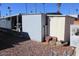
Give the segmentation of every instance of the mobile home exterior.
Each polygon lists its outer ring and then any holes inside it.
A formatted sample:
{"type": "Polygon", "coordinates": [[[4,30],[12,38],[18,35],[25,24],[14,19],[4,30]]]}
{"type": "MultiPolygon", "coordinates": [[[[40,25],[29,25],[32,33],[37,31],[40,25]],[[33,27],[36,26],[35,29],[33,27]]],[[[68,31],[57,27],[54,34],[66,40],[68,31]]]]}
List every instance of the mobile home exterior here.
{"type": "Polygon", "coordinates": [[[19,31],[21,30],[22,31],[20,26],[22,25],[22,16],[18,14],[19,15],[14,15],[3,17],[0,18],[0,28],[4,28],[13,30],[21,32],[19,31]]]}
{"type": "Polygon", "coordinates": [[[3,18],[1,19],[0,20],[0,27],[5,28],[11,29],[11,20],[3,18]]]}

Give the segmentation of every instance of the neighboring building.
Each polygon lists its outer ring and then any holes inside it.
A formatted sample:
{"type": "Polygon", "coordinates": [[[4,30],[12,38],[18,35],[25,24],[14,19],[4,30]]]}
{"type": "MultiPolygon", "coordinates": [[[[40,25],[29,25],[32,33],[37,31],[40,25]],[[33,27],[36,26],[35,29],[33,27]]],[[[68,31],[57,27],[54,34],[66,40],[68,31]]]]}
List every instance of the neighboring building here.
{"type": "Polygon", "coordinates": [[[71,24],[70,27],[70,45],[73,46],[78,47],[79,45],[78,41],[79,43],[79,18],[75,18],[74,23],[75,24],[71,24]]]}
{"type": "MultiPolygon", "coordinates": [[[[48,13],[50,14],[24,14],[20,15],[22,14],[18,15],[11,16],[0,18],[2,19],[6,19],[6,21],[8,17],[9,20],[7,20],[11,22],[10,23],[8,26],[9,29],[15,30],[21,32],[27,32],[32,40],[38,41],[39,42],[44,41],[45,37],[49,35],[52,36],[54,36],[58,38],[58,40],[68,41],[69,43],[70,39],[70,24],[73,24],[75,19],[75,17],[67,16],[66,15],[54,14],[56,15],[52,14],[48,13]]],[[[6,28],[6,24],[5,27],[3,25],[1,26],[0,27],[2,27],[6,28]]],[[[2,24],[3,23],[0,19],[0,23],[2,24]]],[[[7,23],[8,25],[8,22],[7,23]]]]}
{"type": "Polygon", "coordinates": [[[70,32],[71,33],[70,36],[70,46],[72,46],[76,47],[76,51],[75,49],[76,53],[76,56],[79,56],[79,24],[73,24],[69,27],[71,27],[70,32]]]}
{"type": "Polygon", "coordinates": [[[69,16],[73,17],[78,18],[78,14],[70,14],[69,16]]]}
{"type": "Polygon", "coordinates": [[[19,14],[17,15],[15,15],[3,17],[0,18],[0,27],[3,28],[11,29],[16,31],[20,31],[18,32],[22,31],[22,26],[21,28],[22,22],[22,18],[21,20],[22,16],[19,14]]]}
{"type": "Polygon", "coordinates": [[[79,47],[79,25],[74,25],[74,24],[69,27],[71,27],[70,32],[71,33],[70,36],[70,45],[72,46],[79,47]]]}
{"type": "Polygon", "coordinates": [[[74,23],[75,25],[79,25],[79,18],[76,18],[74,21],[74,23]]]}
{"type": "Polygon", "coordinates": [[[74,24],[71,24],[70,29],[70,46],[72,46],[76,47],[76,51],[75,49],[76,53],[76,56],[79,56],[79,16],[78,14],[78,19],[77,17],[74,21],[74,24]]]}

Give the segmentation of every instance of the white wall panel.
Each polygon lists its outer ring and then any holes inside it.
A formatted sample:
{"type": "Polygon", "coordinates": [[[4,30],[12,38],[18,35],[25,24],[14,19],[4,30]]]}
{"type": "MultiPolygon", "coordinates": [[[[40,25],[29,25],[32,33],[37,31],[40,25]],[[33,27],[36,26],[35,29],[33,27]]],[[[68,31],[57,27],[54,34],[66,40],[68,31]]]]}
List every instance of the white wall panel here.
{"type": "Polygon", "coordinates": [[[27,32],[29,35],[32,41],[33,40],[41,42],[42,40],[42,34],[41,36],[42,33],[41,26],[42,28],[41,23],[41,18],[42,20],[41,15],[23,15],[22,18],[22,26],[23,32],[27,32]]]}
{"type": "Polygon", "coordinates": [[[11,20],[1,19],[0,22],[0,27],[4,28],[11,29],[11,20]]]}
{"type": "Polygon", "coordinates": [[[49,17],[50,19],[50,36],[55,36],[59,39],[57,40],[64,40],[64,36],[65,32],[64,33],[65,29],[65,17],[49,17]]]}

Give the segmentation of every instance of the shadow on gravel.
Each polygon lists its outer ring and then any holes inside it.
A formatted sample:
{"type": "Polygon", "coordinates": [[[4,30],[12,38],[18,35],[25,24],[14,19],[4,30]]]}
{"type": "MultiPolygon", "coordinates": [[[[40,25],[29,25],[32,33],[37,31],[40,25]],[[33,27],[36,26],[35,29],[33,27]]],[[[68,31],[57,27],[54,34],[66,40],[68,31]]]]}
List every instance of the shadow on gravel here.
{"type": "Polygon", "coordinates": [[[19,44],[19,42],[24,42],[22,41],[30,40],[29,34],[24,32],[18,32],[7,29],[0,28],[0,50],[2,50],[8,48],[15,47],[13,46],[19,44]]]}

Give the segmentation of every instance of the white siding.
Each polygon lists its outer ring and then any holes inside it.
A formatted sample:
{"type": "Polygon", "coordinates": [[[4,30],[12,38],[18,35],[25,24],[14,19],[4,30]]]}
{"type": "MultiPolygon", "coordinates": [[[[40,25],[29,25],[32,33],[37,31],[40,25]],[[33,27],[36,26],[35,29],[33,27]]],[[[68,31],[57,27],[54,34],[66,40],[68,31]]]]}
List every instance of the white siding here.
{"type": "Polygon", "coordinates": [[[29,35],[32,41],[33,40],[41,42],[42,40],[42,35],[41,35],[42,33],[41,26],[42,28],[41,23],[41,18],[42,20],[41,15],[22,15],[22,26],[23,32],[27,32],[29,35]]]}
{"type": "Polygon", "coordinates": [[[79,49],[79,36],[71,36],[70,42],[70,46],[78,47],[79,49]]]}
{"type": "Polygon", "coordinates": [[[75,34],[77,31],[78,28],[79,30],[79,25],[74,25],[74,24],[70,26],[70,30],[71,28],[70,33],[71,33],[70,36],[70,46],[72,46],[76,47],[76,51],[75,49],[76,53],[76,56],[79,56],[79,35],[75,35],[75,34]]]}
{"type": "Polygon", "coordinates": [[[75,35],[75,34],[77,31],[78,28],[79,30],[79,25],[71,25],[70,29],[71,27],[71,31],[69,32],[71,32],[70,37],[70,45],[73,46],[78,47],[79,49],[79,35],[75,35]]]}
{"type": "Polygon", "coordinates": [[[59,39],[57,40],[64,40],[64,36],[65,32],[64,33],[65,27],[65,17],[49,17],[50,19],[50,36],[55,36],[59,39]]]}
{"type": "Polygon", "coordinates": [[[0,20],[0,27],[4,28],[11,29],[11,20],[1,19],[0,20]]]}

